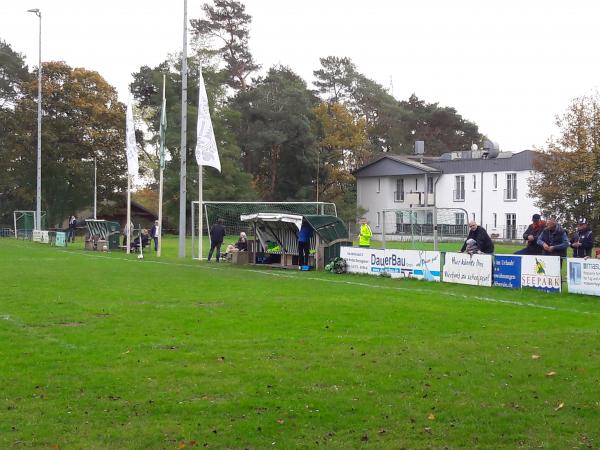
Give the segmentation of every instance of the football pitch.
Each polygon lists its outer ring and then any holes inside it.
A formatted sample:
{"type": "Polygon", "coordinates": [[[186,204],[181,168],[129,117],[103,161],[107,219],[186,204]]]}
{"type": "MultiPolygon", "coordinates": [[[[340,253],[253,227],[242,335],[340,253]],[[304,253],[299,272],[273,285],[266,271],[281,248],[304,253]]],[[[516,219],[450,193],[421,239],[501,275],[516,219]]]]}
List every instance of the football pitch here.
{"type": "Polygon", "coordinates": [[[281,448],[408,448],[599,448],[600,440],[600,299],[588,296],[490,288],[321,272],[299,272],[176,259],[176,239],[165,239],[164,257],[159,259],[150,251],[144,260],[119,252],[104,253],[86,252],[79,245],[66,249],[2,238],[0,252],[0,448],[82,449],[281,448]]]}

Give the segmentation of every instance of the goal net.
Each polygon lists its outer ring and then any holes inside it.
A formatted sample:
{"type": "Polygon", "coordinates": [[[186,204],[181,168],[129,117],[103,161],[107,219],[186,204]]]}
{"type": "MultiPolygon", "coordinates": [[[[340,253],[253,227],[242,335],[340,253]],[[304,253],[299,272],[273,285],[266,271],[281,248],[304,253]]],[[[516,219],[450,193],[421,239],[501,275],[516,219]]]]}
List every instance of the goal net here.
{"type": "MultiPolygon", "coordinates": [[[[203,201],[203,222],[202,233],[205,240],[212,225],[221,219],[226,231],[226,237],[224,242],[236,242],[241,231],[245,231],[249,237],[252,231],[247,222],[242,222],[239,216],[264,212],[304,215],[329,215],[338,216],[335,203],[319,202],[233,202],[203,201]]],[[[192,258],[198,259],[198,233],[199,201],[192,201],[192,258]]]]}
{"type": "MultiPolygon", "coordinates": [[[[36,222],[36,211],[21,210],[13,211],[14,225],[14,235],[16,239],[32,239],[32,232],[34,229],[38,229],[36,222]]],[[[42,230],[46,229],[45,223],[46,221],[46,214],[43,210],[41,213],[41,227],[38,228],[42,230]]]]}
{"type": "Polygon", "coordinates": [[[461,241],[465,239],[468,234],[468,215],[466,210],[458,208],[416,207],[401,209],[390,209],[382,211],[382,241],[408,241],[413,243],[413,248],[417,248],[417,243],[424,242],[433,242],[436,249],[439,242],[461,241]]]}

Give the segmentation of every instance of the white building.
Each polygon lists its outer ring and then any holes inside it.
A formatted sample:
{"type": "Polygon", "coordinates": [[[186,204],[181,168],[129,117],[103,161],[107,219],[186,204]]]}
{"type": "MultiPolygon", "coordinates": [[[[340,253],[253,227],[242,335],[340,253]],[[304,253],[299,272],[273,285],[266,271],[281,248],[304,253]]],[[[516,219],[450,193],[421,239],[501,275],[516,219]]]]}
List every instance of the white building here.
{"type": "Polygon", "coordinates": [[[519,153],[471,151],[447,153],[439,157],[385,155],[358,169],[354,174],[357,179],[357,205],[365,211],[374,233],[398,234],[409,234],[410,229],[419,228],[417,234],[433,234],[433,222],[437,218],[438,228],[443,235],[466,235],[466,225],[469,220],[474,220],[485,228],[492,237],[507,239],[520,239],[524,231],[531,222],[532,215],[538,211],[534,205],[535,199],[529,196],[528,180],[533,174],[533,162],[536,152],[528,150],[519,153]],[[437,217],[433,217],[433,205],[437,206],[437,217]],[[385,226],[383,221],[385,211],[385,226]]]}

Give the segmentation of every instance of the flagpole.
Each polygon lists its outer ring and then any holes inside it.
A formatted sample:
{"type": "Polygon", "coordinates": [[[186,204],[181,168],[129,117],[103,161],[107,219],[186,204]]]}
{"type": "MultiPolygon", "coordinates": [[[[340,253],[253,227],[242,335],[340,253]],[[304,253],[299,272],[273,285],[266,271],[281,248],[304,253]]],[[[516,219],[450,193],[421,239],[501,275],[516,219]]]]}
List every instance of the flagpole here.
{"type": "Polygon", "coordinates": [[[160,126],[161,130],[160,143],[160,160],[159,164],[160,168],[159,183],[159,194],[158,217],[159,224],[158,233],[158,244],[157,257],[161,257],[162,245],[162,229],[163,225],[162,220],[163,188],[164,145],[163,138],[164,140],[163,133],[167,131],[162,129],[163,125],[162,121],[163,117],[163,114],[167,114],[164,110],[165,106],[165,87],[166,83],[165,76],[163,73],[163,101],[161,109],[161,121],[160,126]]]}
{"type": "Polygon", "coordinates": [[[125,226],[125,230],[127,233],[127,246],[126,253],[129,254],[131,246],[131,231],[130,227],[131,219],[131,192],[130,194],[131,186],[131,177],[128,173],[127,200],[127,221],[125,226]]]}
{"type": "Polygon", "coordinates": [[[199,239],[198,242],[198,258],[201,262],[203,254],[202,252],[203,250],[203,204],[202,206],[203,200],[203,166],[199,165],[199,209],[198,232],[199,239]]]}
{"type": "Polygon", "coordinates": [[[183,46],[182,55],[181,80],[182,84],[181,105],[181,133],[180,156],[180,188],[179,211],[179,250],[178,255],[180,258],[185,257],[186,225],[186,195],[187,193],[186,189],[187,177],[186,179],[187,165],[186,161],[187,153],[187,0],[184,0],[183,46]]]}

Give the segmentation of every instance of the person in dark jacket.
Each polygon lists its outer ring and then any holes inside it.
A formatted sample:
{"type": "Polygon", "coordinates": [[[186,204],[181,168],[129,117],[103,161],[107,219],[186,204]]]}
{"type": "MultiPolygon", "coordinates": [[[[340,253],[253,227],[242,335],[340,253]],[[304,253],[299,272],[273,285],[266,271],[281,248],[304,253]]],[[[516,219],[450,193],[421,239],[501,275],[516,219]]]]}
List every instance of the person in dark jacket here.
{"type": "Polygon", "coordinates": [[[217,223],[211,227],[210,232],[211,247],[208,256],[207,261],[210,261],[214,251],[216,250],[216,261],[219,262],[221,253],[221,246],[223,242],[225,234],[225,229],[223,225],[223,219],[218,219],[217,223]]]}
{"type": "Polygon", "coordinates": [[[538,214],[534,214],[532,218],[532,222],[527,229],[523,235],[523,239],[524,239],[526,243],[526,247],[520,250],[515,252],[514,254],[518,254],[541,255],[543,251],[542,247],[537,244],[537,239],[544,229],[546,224],[545,220],[541,220],[541,216],[538,214]]]}
{"type": "Polygon", "coordinates": [[[467,247],[467,241],[470,239],[474,239],[480,252],[484,253],[489,254],[493,253],[494,249],[494,245],[490,237],[485,229],[477,224],[475,221],[469,221],[469,227],[470,231],[460,251],[460,252],[464,252],[467,247]]]}
{"type": "Polygon", "coordinates": [[[301,227],[298,234],[298,265],[303,266],[308,265],[309,260],[310,248],[310,241],[313,234],[313,229],[306,220],[303,220],[301,227]]]}
{"type": "Polygon", "coordinates": [[[570,241],[570,245],[573,250],[573,258],[583,258],[591,256],[594,243],[594,239],[593,234],[589,227],[587,219],[583,218],[578,221],[577,230],[570,241]]]}
{"type": "Polygon", "coordinates": [[[69,217],[68,228],[67,242],[71,242],[72,244],[75,240],[75,237],[77,225],[77,220],[75,215],[73,215],[69,217]]]}
{"type": "Polygon", "coordinates": [[[559,256],[566,257],[567,249],[569,246],[569,240],[566,231],[557,222],[556,218],[552,217],[547,219],[547,225],[543,232],[539,236],[537,241],[543,250],[543,255],[559,256]]]}

